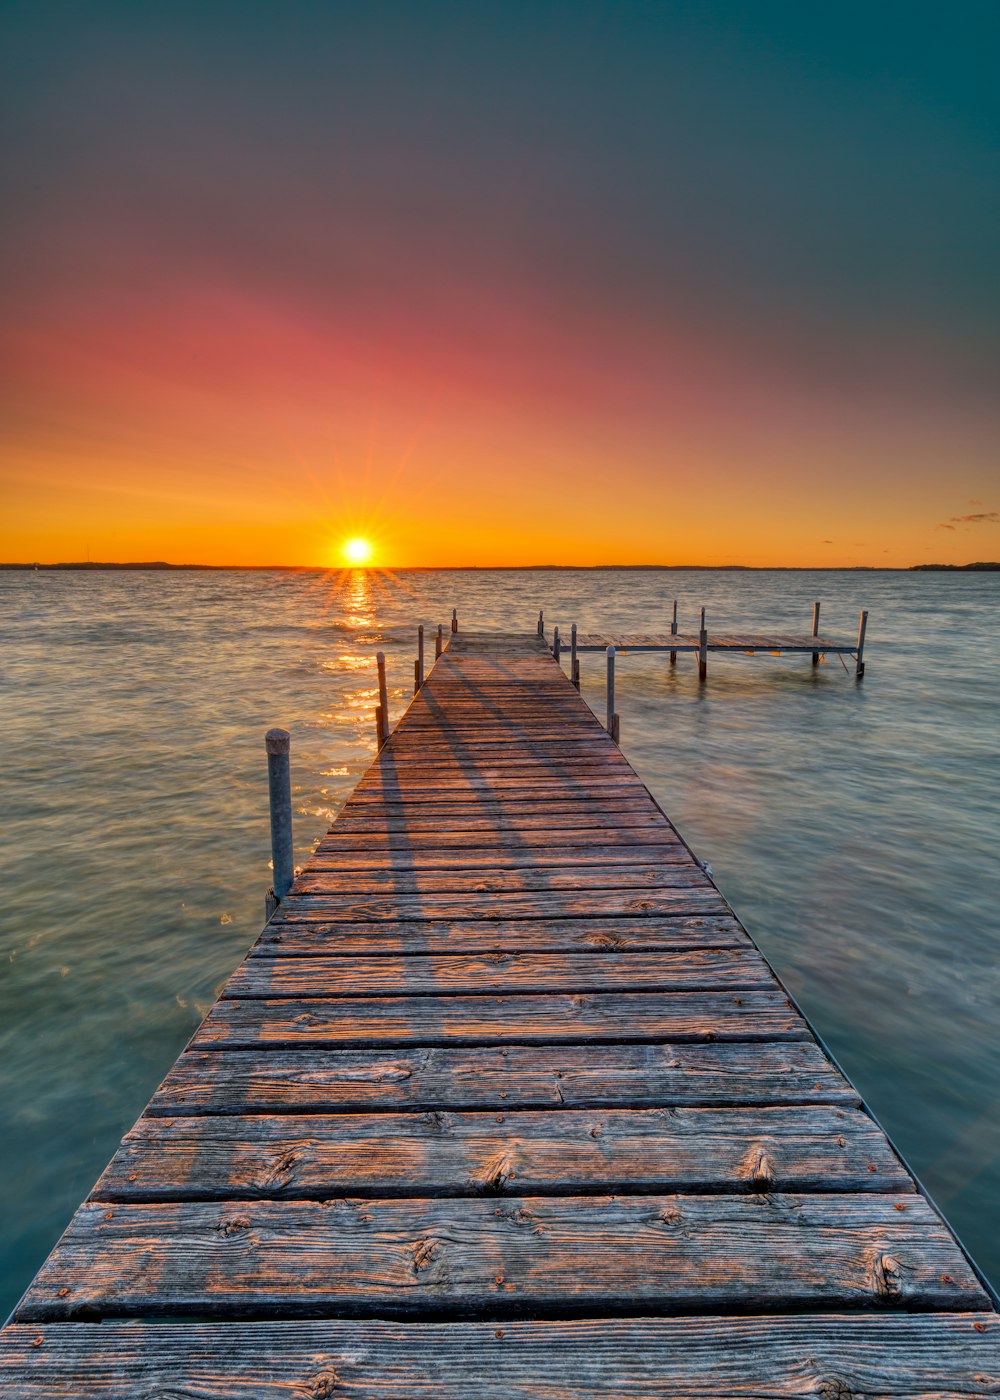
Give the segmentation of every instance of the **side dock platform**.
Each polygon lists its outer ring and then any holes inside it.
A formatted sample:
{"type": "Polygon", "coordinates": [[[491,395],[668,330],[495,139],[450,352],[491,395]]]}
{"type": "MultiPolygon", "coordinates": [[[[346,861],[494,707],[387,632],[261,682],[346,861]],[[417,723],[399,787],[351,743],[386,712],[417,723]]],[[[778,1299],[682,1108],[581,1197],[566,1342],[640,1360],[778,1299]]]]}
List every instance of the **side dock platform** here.
{"type": "Polygon", "coordinates": [[[458,633],[66,1231],[0,1335],[0,1393],[12,1400],[171,1396],[218,1400],[331,1400],[338,1396],[537,1400],[559,1397],[944,1397],[1000,1395],[1000,1315],[961,1247],[813,1033],[706,872],[538,637],[458,633]]]}

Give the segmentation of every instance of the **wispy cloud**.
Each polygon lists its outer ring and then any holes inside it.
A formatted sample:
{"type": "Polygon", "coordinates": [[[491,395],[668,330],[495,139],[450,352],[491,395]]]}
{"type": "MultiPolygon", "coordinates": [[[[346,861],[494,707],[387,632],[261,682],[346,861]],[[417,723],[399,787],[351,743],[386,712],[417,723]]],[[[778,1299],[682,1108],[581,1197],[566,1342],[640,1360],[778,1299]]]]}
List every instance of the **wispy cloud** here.
{"type": "Polygon", "coordinates": [[[1000,523],[1000,512],[994,511],[985,511],[949,517],[947,521],[941,522],[934,528],[954,531],[957,526],[961,526],[986,523],[991,524],[1000,523]]]}

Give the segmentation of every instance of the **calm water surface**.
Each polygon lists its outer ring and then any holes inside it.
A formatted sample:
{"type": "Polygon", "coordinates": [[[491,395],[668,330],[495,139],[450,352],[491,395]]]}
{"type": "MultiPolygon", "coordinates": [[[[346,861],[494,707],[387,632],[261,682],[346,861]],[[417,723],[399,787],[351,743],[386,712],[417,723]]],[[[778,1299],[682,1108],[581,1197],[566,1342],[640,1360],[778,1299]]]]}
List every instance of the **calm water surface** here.
{"type": "MultiPolygon", "coordinates": [[[[701,857],[984,1270],[1000,1281],[1000,1085],[997,851],[1000,845],[996,622],[1000,575],[794,572],[484,572],[371,574],[0,572],[0,728],[4,748],[0,800],[0,1083],[5,1189],[0,1198],[0,1315],[6,1314],[258,931],[270,872],[263,731],[279,723],[293,732],[297,858],[303,861],[373,756],[374,651],[387,652],[396,717],[411,692],[416,624],[446,621],[454,604],[468,627],[532,627],[541,605],[550,624],[632,632],[665,625],[673,595],[689,627],[704,603],[710,626],[808,630],[813,598],[822,598],[824,631],[853,638],[860,606],[871,609],[867,675],[860,686],[835,657],[814,671],[806,658],[710,658],[709,684],[699,689],[692,659],[628,656],[617,667],[622,748],[701,857]]],[[[603,712],[602,658],[582,657],[584,695],[603,712]]]]}

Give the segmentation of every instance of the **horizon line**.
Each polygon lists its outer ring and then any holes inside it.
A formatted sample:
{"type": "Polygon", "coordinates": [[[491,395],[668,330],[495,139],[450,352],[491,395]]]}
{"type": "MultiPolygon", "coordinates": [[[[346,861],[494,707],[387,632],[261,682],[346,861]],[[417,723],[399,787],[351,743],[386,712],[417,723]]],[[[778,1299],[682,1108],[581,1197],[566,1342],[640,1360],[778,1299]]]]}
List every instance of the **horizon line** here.
{"type": "Polygon", "coordinates": [[[173,571],[317,572],[324,573],[359,570],[383,572],[608,571],[799,571],[822,572],[869,571],[901,572],[925,570],[944,571],[1000,571],[1000,561],[979,561],[962,564],[926,563],[899,565],[876,564],[830,565],[809,564],[775,565],[677,563],[673,564],[653,563],[631,564],[604,563],[592,564],[544,564],[361,565],[172,563],[168,561],[86,561],[39,562],[0,562],[0,571],[62,570],[66,571],[125,570],[158,572],[173,571]]]}

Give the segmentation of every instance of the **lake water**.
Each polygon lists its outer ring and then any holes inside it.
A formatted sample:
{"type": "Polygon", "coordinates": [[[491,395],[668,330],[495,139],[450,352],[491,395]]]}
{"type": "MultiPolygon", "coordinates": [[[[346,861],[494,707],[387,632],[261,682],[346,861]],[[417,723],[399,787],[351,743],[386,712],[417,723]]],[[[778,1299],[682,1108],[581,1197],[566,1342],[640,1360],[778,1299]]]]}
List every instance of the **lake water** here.
{"type": "MultiPolygon", "coordinates": [[[[622,749],[699,855],[982,1267],[1000,1281],[1000,1084],[997,854],[1000,842],[996,629],[1000,575],[875,572],[578,571],[342,573],[39,573],[0,573],[2,788],[0,795],[0,1092],[5,1188],[0,1198],[0,1317],[9,1310],[261,926],[269,853],[263,732],[276,723],[292,731],[297,859],[305,858],[373,756],[374,651],[386,651],[396,715],[411,693],[417,624],[446,622],[454,605],[467,627],[533,629],[539,606],[559,627],[629,632],[665,627],[676,595],[684,630],[705,604],[710,628],[808,631],[813,598],[823,599],[823,631],[853,639],[860,607],[870,608],[866,679],[859,685],[834,656],[814,671],[807,658],[709,658],[709,683],[700,689],[693,660],[631,655],[618,662],[622,749]]],[[[583,694],[603,714],[603,658],[583,656],[583,694]]]]}

